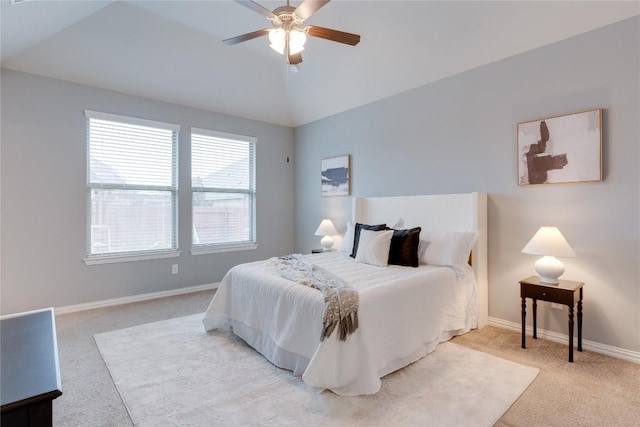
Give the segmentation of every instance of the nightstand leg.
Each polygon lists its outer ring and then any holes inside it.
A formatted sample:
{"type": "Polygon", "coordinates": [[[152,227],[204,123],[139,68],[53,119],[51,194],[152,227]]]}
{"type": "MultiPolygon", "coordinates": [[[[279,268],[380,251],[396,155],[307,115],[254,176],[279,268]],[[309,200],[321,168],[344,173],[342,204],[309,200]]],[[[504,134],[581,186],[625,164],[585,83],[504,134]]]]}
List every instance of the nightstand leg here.
{"type": "Polygon", "coordinates": [[[525,333],[526,325],[525,327],[526,311],[526,300],[525,298],[521,298],[521,315],[522,335],[522,341],[521,346],[523,349],[526,348],[525,341],[525,333]]]}
{"type": "MultiPolygon", "coordinates": [[[[578,343],[577,350],[581,352],[582,352],[582,298],[580,298],[578,302],[578,311],[577,315],[578,319],[578,343]]],[[[580,291],[582,294],[582,289],[580,291]]]]}
{"type": "Polygon", "coordinates": [[[573,352],[574,322],[574,308],[573,306],[569,306],[569,357],[568,361],[573,363],[573,352]]]}
{"type": "Polygon", "coordinates": [[[537,339],[537,300],[535,299],[533,299],[533,338],[536,339],[537,339]]]}

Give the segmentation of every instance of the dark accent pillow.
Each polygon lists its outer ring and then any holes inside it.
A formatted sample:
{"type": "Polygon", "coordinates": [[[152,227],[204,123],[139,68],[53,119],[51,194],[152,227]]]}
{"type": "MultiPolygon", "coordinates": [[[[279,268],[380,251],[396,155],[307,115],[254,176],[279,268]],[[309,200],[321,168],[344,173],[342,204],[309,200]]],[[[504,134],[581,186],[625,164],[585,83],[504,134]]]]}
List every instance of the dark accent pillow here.
{"type": "Polygon", "coordinates": [[[413,267],[418,267],[419,263],[418,249],[419,245],[419,238],[421,230],[421,227],[416,227],[411,229],[395,230],[392,237],[389,255],[388,264],[413,267]]]}
{"type": "Polygon", "coordinates": [[[360,223],[356,223],[354,233],[354,240],[353,249],[350,257],[355,258],[357,252],[360,234],[361,230],[364,229],[374,231],[387,230],[386,224],[370,225],[362,224],[360,223]]]}

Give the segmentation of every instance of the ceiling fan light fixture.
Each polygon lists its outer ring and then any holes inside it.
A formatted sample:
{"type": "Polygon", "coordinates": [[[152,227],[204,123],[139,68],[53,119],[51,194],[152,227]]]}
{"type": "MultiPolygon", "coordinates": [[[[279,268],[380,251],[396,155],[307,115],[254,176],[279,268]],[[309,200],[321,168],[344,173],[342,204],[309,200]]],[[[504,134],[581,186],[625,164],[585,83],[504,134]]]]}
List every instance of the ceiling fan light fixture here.
{"type": "Polygon", "coordinates": [[[282,55],[284,54],[285,44],[285,40],[286,32],[281,28],[274,28],[269,31],[270,47],[274,50],[282,55]]]}
{"type": "Polygon", "coordinates": [[[286,30],[282,28],[274,28],[269,31],[270,48],[283,55],[285,54],[286,39],[288,36],[289,44],[289,51],[292,56],[304,50],[304,45],[306,42],[306,35],[304,31],[299,29],[286,30]]]}
{"type": "Polygon", "coordinates": [[[304,31],[296,29],[289,31],[289,38],[290,54],[296,54],[304,50],[304,45],[306,41],[306,35],[304,31]]]}

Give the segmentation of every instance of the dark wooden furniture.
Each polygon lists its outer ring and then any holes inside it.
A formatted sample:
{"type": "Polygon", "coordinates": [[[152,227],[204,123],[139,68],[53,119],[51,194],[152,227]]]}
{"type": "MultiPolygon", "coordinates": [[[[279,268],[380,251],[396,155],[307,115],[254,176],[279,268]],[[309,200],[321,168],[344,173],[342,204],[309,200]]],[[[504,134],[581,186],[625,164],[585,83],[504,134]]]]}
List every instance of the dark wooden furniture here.
{"type": "Polygon", "coordinates": [[[532,276],[519,282],[521,287],[522,321],[522,348],[525,348],[525,330],[526,308],[526,298],[531,298],[533,301],[533,338],[537,340],[537,300],[541,300],[560,304],[567,305],[569,309],[568,321],[569,335],[569,354],[568,361],[573,363],[574,331],[574,308],[577,303],[577,325],[578,331],[577,350],[582,352],[582,311],[583,289],[584,283],[566,280],[559,280],[559,284],[555,285],[542,283],[538,276],[532,276]]]}
{"type": "Polygon", "coordinates": [[[52,426],[52,401],[62,394],[61,380],[59,368],[54,313],[52,308],[18,315],[5,316],[0,321],[0,356],[1,374],[0,379],[1,425],[9,427],[36,426],[52,426]]]}

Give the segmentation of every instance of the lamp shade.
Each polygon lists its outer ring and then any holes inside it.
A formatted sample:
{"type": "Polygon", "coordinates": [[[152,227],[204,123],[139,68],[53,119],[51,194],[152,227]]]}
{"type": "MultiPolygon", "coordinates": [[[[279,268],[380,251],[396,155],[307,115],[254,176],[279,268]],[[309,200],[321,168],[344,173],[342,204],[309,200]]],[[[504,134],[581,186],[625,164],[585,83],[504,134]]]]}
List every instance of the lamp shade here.
{"type": "Polygon", "coordinates": [[[567,241],[557,227],[542,226],[535,234],[522,250],[523,253],[536,255],[562,257],[576,257],[575,253],[567,241]]]}
{"type": "Polygon", "coordinates": [[[314,235],[321,236],[328,236],[337,235],[338,233],[334,225],[330,219],[323,219],[314,234],[314,235]]]}

